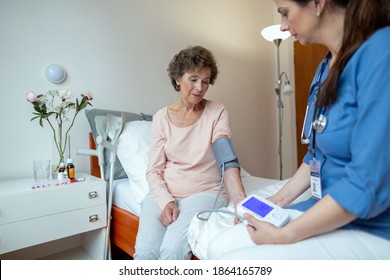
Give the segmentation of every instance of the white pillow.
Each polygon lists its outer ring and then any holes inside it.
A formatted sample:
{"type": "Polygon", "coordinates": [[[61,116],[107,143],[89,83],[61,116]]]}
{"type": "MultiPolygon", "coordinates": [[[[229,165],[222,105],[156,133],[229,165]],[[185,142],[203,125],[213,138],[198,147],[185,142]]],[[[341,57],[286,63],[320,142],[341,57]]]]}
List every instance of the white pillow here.
{"type": "Polygon", "coordinates": [[[152,121],[132,121],[126,123],[118,140],[117,156],[123,167],[128,177],[132,194],[137,204],[141,205],[143,199],[149,191],[149,187],[145,176],[147,167],[149,150],[150,148],[152,121]]]}

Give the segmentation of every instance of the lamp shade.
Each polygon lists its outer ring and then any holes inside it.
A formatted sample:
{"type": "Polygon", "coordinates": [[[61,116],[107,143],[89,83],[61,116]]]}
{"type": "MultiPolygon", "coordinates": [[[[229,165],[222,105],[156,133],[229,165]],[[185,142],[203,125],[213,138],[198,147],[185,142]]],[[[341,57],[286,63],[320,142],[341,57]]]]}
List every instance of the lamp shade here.
{"type": "Polygon", "coordinates": [[[66,72],[61,66],[56,64],[51,64],[53,65],[49,65],[45,70],[45,76],[47,80],[53,83],[60,83],[64,81],[66,77],[66,72]]]}
{"type": "Polygon", "coordinates": [[[284,40],[291,36],[290,32],[286,31],[281,31],[280,29],[281,25],[279,24],[275,24],[277,25],[272,25],[265,28],[261,31],[261,34],[264,38],[265,39],[271,42],[278,39],[284,40]]]}
{"type": "Polygon", "coordinates": [[[283,94],[287,95],[291,95],[293,91],[291,86],[289,82],[288,83],[286,82],[285,86],[283,88],[283,94]]]}

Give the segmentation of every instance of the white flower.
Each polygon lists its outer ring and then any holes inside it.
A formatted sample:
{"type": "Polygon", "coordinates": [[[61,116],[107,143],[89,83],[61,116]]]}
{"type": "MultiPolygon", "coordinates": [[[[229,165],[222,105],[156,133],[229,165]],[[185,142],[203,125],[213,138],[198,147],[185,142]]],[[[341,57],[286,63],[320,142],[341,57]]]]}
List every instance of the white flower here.
{"type": "Polygon", "coordinates": [[[59,97],[63,100],[69,99],[73,97],[73,96],[70,90],[62,90],[64,89],[58,91],[59,97]]]}
{"type": "Polygon", "coordinates": [[[32,120],[38,120],[40,126],[47,122],[53,133],[54,140],[59,156],[59,161],[54,171],[56,172],[61,162],[63,162],[67,145],[68,135],[73,126],[78,113],[89,105],[92,106],[89,102],[92,98],[92,93],[89,92],[81,94],[81,100],[72,101],[71,99],[73,95],[70,90],[65,90],[49,90],[45,93],[39,94],[38,95],[31,91],[27,92],[26,99],[33,105],[34,111],[32,120]],[[69,119],[67,116],[72,110],[73,112],[69,119]],[[67,121],[68,125],[65,124],[67,121]]]}

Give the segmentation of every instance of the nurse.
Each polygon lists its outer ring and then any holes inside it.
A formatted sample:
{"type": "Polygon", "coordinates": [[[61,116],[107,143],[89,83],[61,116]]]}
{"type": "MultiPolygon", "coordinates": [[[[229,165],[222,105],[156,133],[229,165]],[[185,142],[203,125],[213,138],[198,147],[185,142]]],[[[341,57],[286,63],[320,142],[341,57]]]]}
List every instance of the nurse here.
{"type": "Polygon", "coordinates": [[[390,259],[390,63],[390,0],[274,0],[282,17],[281,29],[289,32],[304,45],[315,43],[325,45],[330,51],[318,68],[311,86],[305,123],[302,134],[302,142],[309,144],[307,154],[298,170],[281,190],[269,199],[273,202],[288,209],[292,221],[282,228],[277,228],[268,223],[259,221],[250,215],[246,217],[252,227],[240,223],[213,239],[207,255],[212,259],[390,259]],[[295,205],[289,205],[307,189],[311,190],[311,199],[295,205]]]}

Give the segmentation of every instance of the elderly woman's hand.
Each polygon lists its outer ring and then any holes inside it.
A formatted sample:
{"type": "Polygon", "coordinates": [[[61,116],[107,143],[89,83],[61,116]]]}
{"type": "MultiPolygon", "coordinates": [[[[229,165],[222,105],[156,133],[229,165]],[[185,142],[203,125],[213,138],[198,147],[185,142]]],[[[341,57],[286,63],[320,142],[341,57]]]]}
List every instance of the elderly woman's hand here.
{"type": "Polygon", "coordinates": [[[163,225],[167,227],[177,219],[179,212],[178,208],[177,207],[174,202],[169,202],[164,208],[160,216],[160,221],[163,225]]]}

